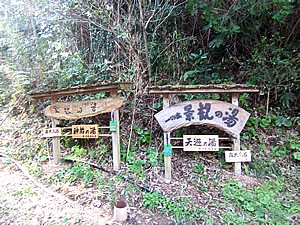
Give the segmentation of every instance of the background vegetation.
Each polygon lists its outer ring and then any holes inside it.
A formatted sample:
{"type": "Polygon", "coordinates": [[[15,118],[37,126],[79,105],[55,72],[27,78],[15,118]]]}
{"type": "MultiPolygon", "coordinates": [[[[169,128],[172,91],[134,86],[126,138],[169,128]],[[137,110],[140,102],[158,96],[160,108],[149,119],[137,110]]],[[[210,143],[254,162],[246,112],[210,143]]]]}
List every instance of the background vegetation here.
{"type": "MultiPolygon", "coordinates": [[[[142,182],[149,179],[149,173],[157,169],[163,171],[163,159],[158,138],[161,132],[153,117],[154,111],[161,109],[162,105],[160,98],[146,96],[145,90],[147,86],[171,84],[223,84],[238,83],[258,85],[261,91],[260,95],[240,95],[241,106],[252,113],[251,117],[241,137],[243,148],[252,150],[255,157],[244,172],[249,175],[267,180],[263,185],[249,191],[240,182],[230,181],[220,188],[220,202],[212,207],[222,211],[231,206],[233,210],[227,211],[221,222],[231,224],[248,224],[250,220],[254,223],[291,224],[299,213],[299,195],[295,195],[299,182],[299,167],[300,153],[299,136],[300,74],[299,63],[300,21],[299,0],[214,0],[210,1],[184,0],[149,1],[141,0],[47,0],[1,0],[0,7],[0,103],[3,113],[9,113],[9,109],[16,105],[12,114],[16,120],[21,120],[14,132],[10,131],[14,139],[1,143],[20,159],[26,159],[33,173],[41,175],[40,165],[49,158],[48,142],[43,138],[29,139],[32,135],[38,137],[37,129],[43,127],[45,118],[40,115],[42,110],[49,101],[31,102],[28,97],[28,93],[78,85],[121,81],[132,82],[136,85],[133,91],[126,94],[127,100],[122,110],[122,159],[126,164],[126,172],[132,177],[142,182]]],[[[214,219],[194,205],[190,206],[190,199],[186,198],[179,199],[180,206],[172,204],[156,193],[149,193],[141,198],[142,205],[151,209],[164,209],[163,213],[170,215],[177,221],[190,221],[197,220],[213,224],[214,219]]],[[[65,140],[61,140],[68,152],[78,158],[84,157],[103,165],[110,162],[110,154],[105,140],[93,143],[65,140]]],[[[79,163],[70,168],[63,168],[57,174],[57,179],[50,182],[69,181],[71,184],[81,179],[84,185],[95,184],[100,189],[106,181],[88,166],[79,163]]],[[[187,155],[194,161],[193,176],[204,184],[201,188],[195,181],[193,187],[201,192],[208,192],[218,186],[216,181],[210,177],[204,162],[199,160],[199,155],[187,155]]],[[[212,157],[220,161],[220,168],[227,169],[221,152],[212,157]]],[[[192,99],[187,94],[179,98],[192,99]]],[[[133,193],[129,186],[128,195],[133,193]]],[[[175,158],[181,154],[175,151],[175,158]]],[[[112,186],[120,185],[118,180],[112,186]]],[[[92,118],[93,121],[99,122],[97,118],[92,118]]]]}
{"type": "MultiPolygon", "coordinates": [[[[34,0],[30,1],[2,0],[1,5],[1,37],[0,41],[2,86],[6,84],[11,85],[11,93],[17,93],[21,91],[50,89],[81,84],[92,84],[96,82],[125,81],[133,81],[140,90],[147,85],[155,85],[185,83],[191,84],[222,83],[248,83],[260,85],[268,97],[273,106],[281,106],[294,111],[299,104],[299,43],[299,0],[227,1],[223,0],[205,1],[190,0],[182,1],[145,1],[141,0],[131,1],[126,0],[118,1],[42,1],[34,0]]],[[[7,98],[9,90],[5,90],[1,99],[7,98]]]]}

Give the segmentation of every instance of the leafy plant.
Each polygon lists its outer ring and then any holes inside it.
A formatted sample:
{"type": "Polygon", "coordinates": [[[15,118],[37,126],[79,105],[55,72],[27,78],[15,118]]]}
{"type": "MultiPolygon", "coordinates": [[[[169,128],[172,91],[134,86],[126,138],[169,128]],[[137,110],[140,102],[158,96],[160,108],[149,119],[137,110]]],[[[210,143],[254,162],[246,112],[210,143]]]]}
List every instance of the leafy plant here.
{"type": "Polygon", "coordinates": [[[296,150],[295,154],[294,152],[293,155],[294,159],[299,160],[300,160],[300,142],[297,140],[290,140],[290,147],[292,150],[296,150]]]}
{"type": "Polygon", "coordinates": [[[90,166],[84,163],[79,162],[75,162],[71,168],[65,167],[61,169],[57,172],[57,176],[61,179],[66,181],[70,183],[73,183],[78,180],[82,180],[81,181],[84,186],[91,184],[95,176],[94,172],[90,166]]]}
{"type": "Polygon", "coordinates": [[[145,207],[147,207],[152,210],[161,208],[169,215],[173,217],[178,221],[185,222],[183,221],[189,220],[187,219],[193,220],[197,218],[201,218],[205,216],[206,214],[205,210],[200,209],[191,205],[187,198],[180,198],[179,197],[178,202],[172,201],[167,199],[158,192],[155,192],[151,193],[146,193],[143,195],[142,204],[145,207]]]}
{"type": "Polygon", "coordinates": [[[74,152],[74,156],[78,157],[85,156],[87,155],[87,151],[83,148],[78,146],[73,146],[72,149],[74,152]]]}
{"type": "Polygon", "coordinates": [[[153,148],[148,148],[148,157],[150,165],[153,167],[157,166],[159,162],[159,156],[158,151],[157,151],[153,148]]]}
{"type": "Polygon", "coordinates": [[[272,146],[271,149],[271,151],[275,156],[280,157],[287,154],[288,153],[288,149],[284,146],[272,146]]]}
{"type": "Polygon", "coordinates": [[[204,173],[204,168],[203,164],[195,164],[193,169],[193,173],[194,172],[201,175],[204,173]]]}
{"type": "Polygon", "coordinates": [[[145,165],[146,161],[142,159],[136,159],[134,160],[129,162],[129,172],[134,173],[137,177],[137,178],[141,180],[145,179],[145,171],[143,167],[145,165]]]}
{"type": "Polygon", "coordinates": [[[295,152],[293,155],[294,159],[299,160],[300,160],[300,152],[295,152]]]}
{"type": "Polygon", "coordinates": [[[137,133],[138,135],[138,139],[141,144],[147,144],[151,143],[152,139],[152,135],[149,129],[145,128],[147,129],[142,129],[139,127],[135,125],[134,128],[134,129],[137,133]]]}
{"type": "MultiPolygon", "coordinates": [[[[293,224],[287,219],[294,214],[299,212],[300,208],[296,203],[290,200],[291,196],[282,192],[282,180],[279,180],[271,182],[265,182],[261,187],[257,187],[252,190],[249,190],[243,187],[242,183],[234,180],[231,180],[224,188],[222,195],[229,201],[229,204],[233,204],[237,207],[240,207],[241,211],[239,216],[243,215],[245,220],[245,224],[249,223],[250,219],[252,223],[285,224],[293,224]],[[285,207],[286,203],[290,207],[285,207]]],[[[227,223],[232,223],[236,224],[236,218],[228,217],[225,219],[227,223]]]]}

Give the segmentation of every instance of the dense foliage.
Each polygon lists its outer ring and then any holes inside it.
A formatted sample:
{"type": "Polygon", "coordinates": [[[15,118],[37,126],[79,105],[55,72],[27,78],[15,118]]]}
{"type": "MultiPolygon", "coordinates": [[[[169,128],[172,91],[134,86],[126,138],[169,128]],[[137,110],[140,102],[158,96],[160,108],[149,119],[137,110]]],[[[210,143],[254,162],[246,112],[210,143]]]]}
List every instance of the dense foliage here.
{"type": "Polygon", "coordinates": [[[3,102],[12,93],[36,89],[40,90],[106,81],[134,81],[138,89],[150,85],[174,84],[181,83],[196,84],[219,83],[248,83],[260,85],[273,106],[283,106],[289,109],[295,109],[299,102],[299,31],[299,0],[232,1],[228,0],[200,1],[196,0],[176,1],[147,1],[137,0],[107,1],[81,1],[71,0],[49,1],[32,0],[28,1],[3,0],[0,7],[1,19],[0,25],[1,35],[0,39],[1,65],[1,98],[3,102]],[[12,85],[11,93],[6,89],[6,85],[12,85]]]}

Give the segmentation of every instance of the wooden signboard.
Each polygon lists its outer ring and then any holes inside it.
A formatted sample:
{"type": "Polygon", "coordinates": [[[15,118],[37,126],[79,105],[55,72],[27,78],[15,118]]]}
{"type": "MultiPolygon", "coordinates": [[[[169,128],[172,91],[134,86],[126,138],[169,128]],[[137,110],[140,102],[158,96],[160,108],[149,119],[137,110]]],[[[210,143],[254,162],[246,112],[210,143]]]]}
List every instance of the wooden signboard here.
{"type": "Polygon", "coordinates": [[[98,129],[98,125],[96,124],[94,125],[72,125],[72,138],[98,138],[99,134],[98,129]]]}
{"type": "Polygon", "coordinates": [[[62,132],[61,128],[44,128],[43,133],[43,137],[58,137],[62,136],[62,132]]]}
{"type": "Polygon", "coordinates": [[[188,126],[193,125],[207,125],[212,126],[224,131],[232,136],[237,138],[245,125],[250,115],[247,111],[233,104],[227,102],[212,100],[195,100],[191,101],[187,101],[176,104],[165,108],[161,111],[155,115],[155,117],[162,128],[165,132],[169,132],[179,128],[188,126]]]}
{"type": "Polygon", "coordinates": [[[251,160],[251,151],[249,150],[245,150],[241,151],[225,151],[225,161],[228,162],[250,162],[251,160]]]}
{"type": "Polygon", "coordinates": [[[219,149],[219,140],[218,135],[183,135],[183,150],[186,151],[218,151],[219,149]]]}
{"type": "Polygon", "coordinates": [[[66,120],[72,120],[80,118],[93,116],[104,113],[108,112],[112,112],[122,106],[124,99],[120,97],[113,97],[115,98],[110,98],[98,100],[92,100],[77,102],[57,102],[49,106],[45,109],[44,114],[48,117],[61,120],[61,119],[66,120]]]}

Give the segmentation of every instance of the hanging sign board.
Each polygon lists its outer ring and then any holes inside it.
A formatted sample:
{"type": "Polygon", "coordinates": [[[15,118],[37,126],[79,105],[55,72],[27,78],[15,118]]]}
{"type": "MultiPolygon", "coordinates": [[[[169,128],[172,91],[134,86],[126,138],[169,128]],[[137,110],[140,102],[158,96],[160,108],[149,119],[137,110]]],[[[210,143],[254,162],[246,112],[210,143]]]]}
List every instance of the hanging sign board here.
{"type": "Polygon", "coordinates": [[[194,100],[192,101],[185,101],[171,106],[164,109],[155,115],[155,117],[162,128],[164,132],[169,132],[179,128],[188,126],[193,125],[207,125],[212,126],[224,131],[229,134],[237,138],[245,125],[250,115],[247,111],[230,103],[221,101],[211,100],[194,100]]]}
{"type": "Polygon", "coordinates": [[[183,150],[186,151],[218,151],[219,149],[219,140],[218,135],[183,135],[183,150]]]}
{"type": "Polygon", "coordinates": [[[72,120],[80,118],[93,116],[104,113],[108,112],[112,112],[122,106],[124,100],[125,99],[120,97],[116,97],[114,98],[110,98],[98,100],[92,100],[76,102],[57,102],[45,108],[44,114],[48,117],[53,118],[60,120],[72,120]]]}
{"type": "Polygon", "coordinates": [[[249,150],[245,150],[241,151],[225,151],[225,161],[228,162],[250,162],[251,160],[251,151],[249,150]]]}
{"type": "Polygon", "coordinates": [[[98,138],[99,134],[98,129],[98,125],[96,124],[94,125],[72,125],[72,138],[98,138]]]}
{"type": "Polygon", "coordinates": [[[62,136],[62,129],[60,128],[44,128],[43,133],[43,137],[57,137],[62,136]]]}

